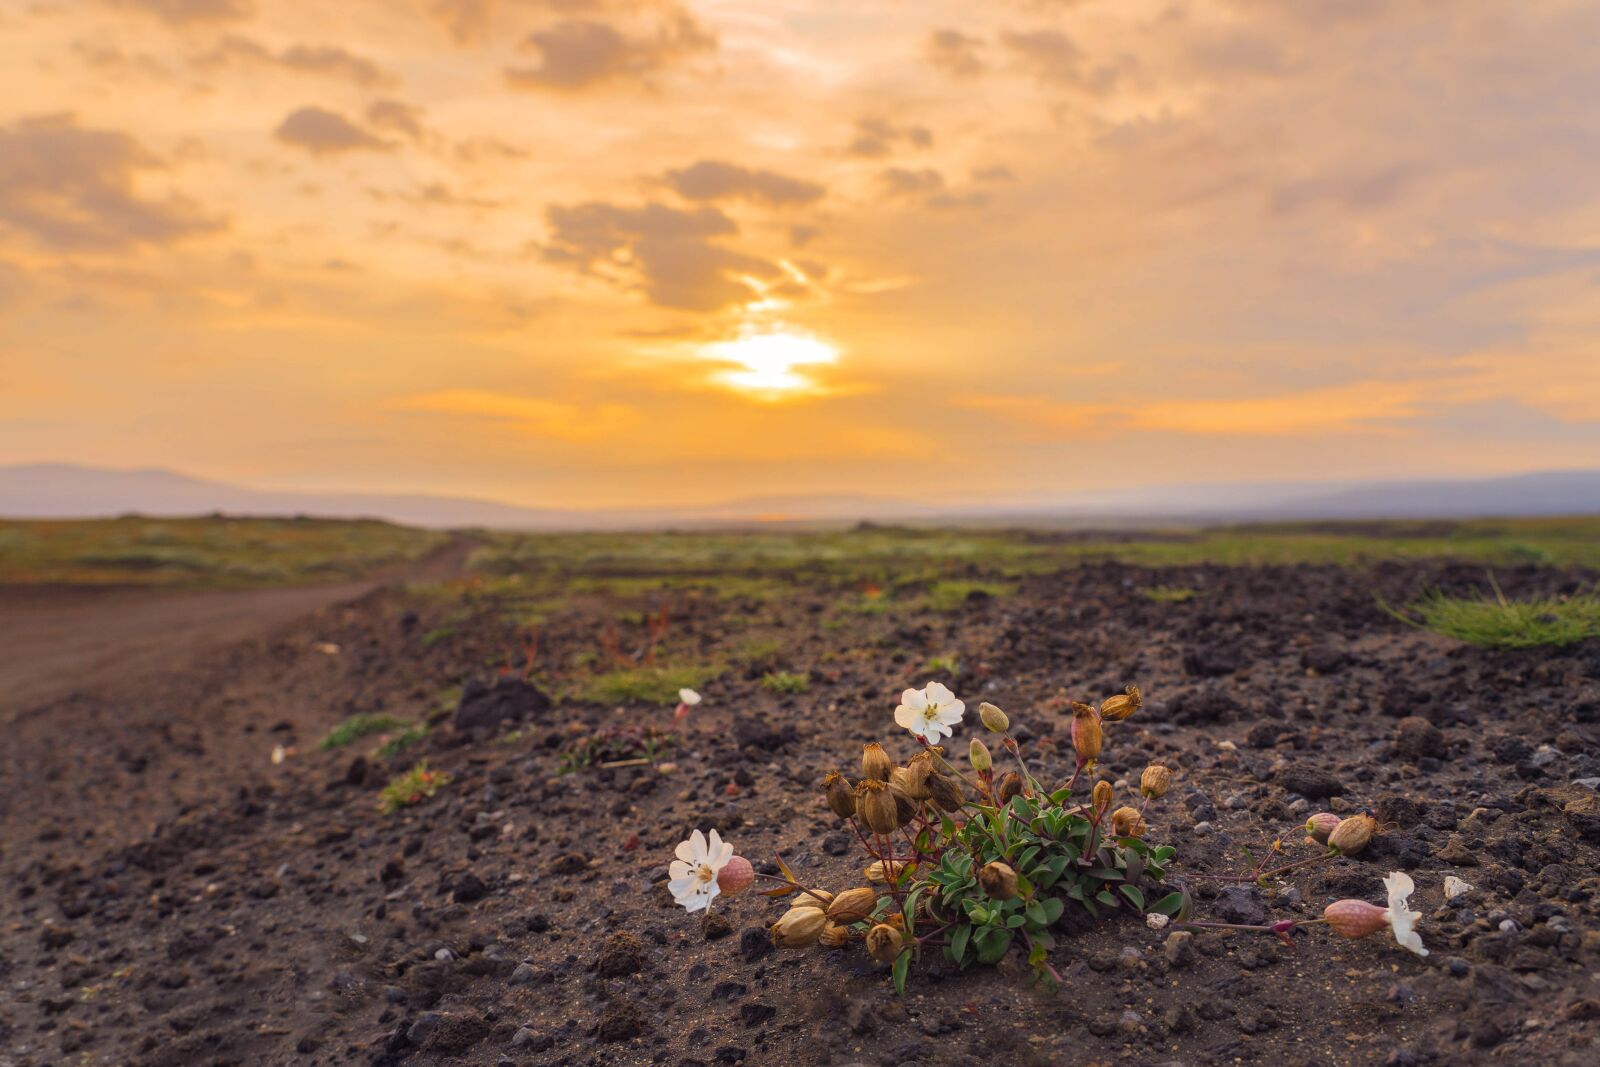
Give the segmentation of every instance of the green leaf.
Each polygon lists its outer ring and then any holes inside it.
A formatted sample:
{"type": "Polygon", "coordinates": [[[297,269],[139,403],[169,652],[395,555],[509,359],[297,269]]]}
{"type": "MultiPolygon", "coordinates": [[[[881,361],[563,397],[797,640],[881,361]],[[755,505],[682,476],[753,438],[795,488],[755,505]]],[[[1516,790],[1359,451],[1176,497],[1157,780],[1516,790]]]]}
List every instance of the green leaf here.
{"type": "Polygon", "coordinates": [[[1046,925],[1054,924],[1061,917],[1065,906],[1063,901],[1058,898],[1049,898],[1039,903],[1044,913],[1046,925]]]}
{"type": "Polygon", "coordinates": [[[1108,867],[1093,868],[1086,872],[1089,876],[1108,881],[1120,881],[1123,877],[1123,873],[1116,869],[1108,867]]]}
{"type": "Polygon", "coordinates": [[[1164,896],[1153,905],[1150,910],[1170,916],[1176,916],[1182,907],[1184,894],[1180,892],[1173,892],[1164,896]]]}
{"type": "Polygon", "coordinates": [[[906,949],[895,959],[892,972],[894,987],[897,994],[903,996],[912,953],[910,949],[906,949]]]}
{"type": "Polygon", "coordinates": [[[1101,890],[1095,894],[1095,899],[1106,906],[1113,908],[1117,906],[1117,900],[1109,891],[1101,890]]]}
{"type": "Polygon", "coordinates": [[[1018,868],[1025,868],[1031,864],[1040,851],[1040,846],[1035,845],[1024,850],[1018,860],[1018,868]]]}
{"type": "Polygon", "coordinates": [[[1142,892],[1134,886],[1128,884],[1124,884],[1119,887],[1120,892],[1132,903],[1135,908],[1141,912],[1144,910],[1145,901],[1142,892]]]}
{"type": "Polygon", "coordinates": [[[1169,845],[1163,845],[1154,849],[1152,858],[1158,863],[1164,865],[1168,863],[1176,854],[1176,847],[1169,845]]]}
{"type": "Polygon", "coordinates": [[[953,957],[958,964],[964,964],[964,958],[973,929],[971,925],[963,923],[957,925],[952,935],[950,947],[953,957]]]}
{"type": "Polygon", "coordinates": [[[996,963],[1002,958],[1009,947],[1013,936],[1009,930],[995,930],[987,932],[979,947],[978,956],[979,962],[989,965],[996,963]]]}
{"type": "Polygon", "coordinates": [[[1029,921],[1038,925],[1047,925],[1048,921],[1046,918],[1042,902],[1035,900],[1030,902],[1026,905],[1025,913],[1029,921]]]}

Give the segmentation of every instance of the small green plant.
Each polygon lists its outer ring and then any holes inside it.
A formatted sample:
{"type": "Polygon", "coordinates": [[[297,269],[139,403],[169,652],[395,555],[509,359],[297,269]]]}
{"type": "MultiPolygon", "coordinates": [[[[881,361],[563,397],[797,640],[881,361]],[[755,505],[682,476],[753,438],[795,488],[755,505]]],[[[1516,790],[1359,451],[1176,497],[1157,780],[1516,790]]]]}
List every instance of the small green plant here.
{"type": "Polygon", "coordinates": [[[608,726],[576,740],[561,753],[558,763],[558,773],[564,775],[573,773],[595,765],[640,762],[654,764],[665,751],[676,743],[675,735],[651,726],[608,726]]]}
{"type": "Polygon", "coordinates": [[[1155,603],[1166,604],[1187,602],[1199,596],[1199,591],[1188,587],[1174,586],[1152,586],[1141,590],[1143,596],[1155,603]]]}
{"type": "Polygon", "coordinates": [[[414,765],[411,769],[391,779],[385,786],[380,796],[380,809],[387,814],[392,814],[403,808],[416,805],[429,799],[452,780],[446,772],[431,770],[424,759],[414,765]]]}
{"type": "Polygon", "coordinates": [[[390,715],[369,713],[352,716],[335,726],[318,744],[321,750],[331,750],[346,746],[361,738],[398,729],[409,725],[406,721],[390,715]]]}
{"type": "Polygon", "coordinates": [[[960,676],[961,670],[959,662],[955,655],[950,654],[932,656],[927,662],[924,668],[924,673],[931,675],[942,675],[953,679],[960,676]]]}
{"type": "Polygon", "coordinates": [[[457,629],[455,625],[443,625],[427,632],[421,639],[422,648],[431,648],[455,636],[457,629]]]}
{"type": "Polygon", "coordinates": [[[573,694],[576,699],[596,703],[671,704],[677,702],[679,690],[698,688],[723,673],[722,663],[689,663],[691,664],[644,666],[607,672],[579,681],[573,694]]]}
{"type": "Polygon", "coordinates": [[[1379,598],[1378,603],[1388,614],[1410,625],[1481,647],[1508,649],[1571,645],[1600,635],[1600,595],[1586,593],[1563,598],[1539,597],[1518,601],[1507,599],[1491,573],[1489,577],[1493,597],[1453,598],[1435,590],[1399,611],[1379,598]]]}
{"type": "Polygon", "coordinates": [[[384,741],[378,748],[375,753],[379,758],[388,759],[398,755],[427,736],[430,728],[424,723],[414,723],[409,725],[384,741]]]}
{"type": "Polygon", "coordinates": [[[761,680],[762,687],[775,694],[803,694],[809,689],[810,681],[809,674],[801,672],[776,671],[767,673],[761,680]]]}
{"type": "Polygon", "coordinates": [[[954,612],[969,607],[973,602],[1010,595],[1015,590],[1012,586],[998,583],[974,581],[940,581],[934,583],[928,590],[926,597],[927,604],[932,610],[940,612],[954,612]]]}

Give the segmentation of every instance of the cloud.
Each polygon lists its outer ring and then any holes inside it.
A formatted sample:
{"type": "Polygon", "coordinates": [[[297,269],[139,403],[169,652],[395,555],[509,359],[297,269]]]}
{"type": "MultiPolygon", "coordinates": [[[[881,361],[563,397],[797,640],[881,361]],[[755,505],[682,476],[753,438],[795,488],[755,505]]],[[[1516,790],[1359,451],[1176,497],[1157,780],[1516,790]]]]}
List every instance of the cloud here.
{"type": "Polygon", "coordinates": [[[456,43],[467,43],[481,37],[487,30],[493,6],[493,0],[436,0],[429,6],[429,13],[446,26],[456,43]]]}
{"type": "Polygon", "coordinates": [[[887,155],[897,147],[926,148],[933,144],[933,134],[927,127],[919,125],[897,125],[881,118],[870,117],[857,120],[854,137],[846,147],[846,151],[852,155],[869,158],[877,158],[887,155]]]}
{"type": "Polygon", "coordinates": [[[284,143],[303,148],[317,156],[329,155],[358,150],[390,150],[393,145],[375,136],[337,113],[316,107],[302,107],[289,114],[275,130],[275,137],[284,143]]]}
{"type": "Polygon", "coordinates": [[[958,31],[949,29],[938,29],[931,33],[925,47],[925,53],[930,64],[940,71],[957,78],[968,78],[980,75],[988,69],[980,54],[984,44],[981,40],[958,31]]]}
{"type": "Polygon", "coordinates": [[[405,136],[413,140],[420,140],[424,132],[422,121],[423,109],[399,100],[391,99],[378,99],[369,105],[366,115],[368,123],[376,128],[405,136]]]}
{"type": "Polygon", "coordinates": [[[522,48],[540,54],[538,66],[505,68],[505,77],[512,87],[535,90],[578,91],[617,81],[635,81],[693,55],[716,49],[716,40],[686,13],[673,12],[653,33],[630,37],[608,22],[589,19],[566,20],[529,35],[522,48]]]}
{"type": "Polygon", "coordinates": [[[1368,211],[1385,207],[1396,201],[1418,177],[1411,169],[1401,166],[1391,166],[1372,171],[1350,175],[1329,175],[1297,182],[1286,182],[1272,190],[1269,207],[1274,214],[1287,214],[1318,204],[1330,204],[1349,211],[1368,211]]]}
{"type": "Polygon", "coordinates": [[[295,44],[276,52],[254,39],[231,35],[224,38],[208,53],[198,61],[204,66],[222,66],[234,63],[245,63],[343,79],[364,87],[393,84],[393,77],[372,61],[338,46],[295,44]]]}
{"type": "Polygon", "coordinates": [[[141,245],[161,245],[220,228],[221,222],[176,193],[160,199],[139,195],[136,178],[142,173],[162,169],[162,162],[124,132],[80,127],[71,115],[27,117],[0,128],[0,221],[24,232],[46,246],[66,250],[109,250],[141,245]]]}
{"type": "Polygon", "coordinates": [[[506,423],[525,435],[577,443],[593,443],[608,440],[638,421],[638,413],[630,406],[618,404],[600,404],[587,407],[541,397],[521,396],[474,389],[452,389],[397,398],[386,405],[390,410],[455,416],[506,423]]]}
{"type": "Polygon", "coordinates": [[[641,289],[653,304],[682,310],[714,311],[747,302],[759,296],[767,280],[778,278],[783,272],[776,265],[715,245],[712,240],[737,234],[737,224],[715,208],[683,210],[652,203],[634,209],[598,201],[569,206],[554,205],[546,213],[552,237],[542,251],[547,260],[641,289]]]}
{"type": "Polygon", "coordinates": [[[976,168],[972,172],[972,180],[980,182],[1013,182],[1017,180],[1017,176],[1009,167],[1002,165],[990,165],[976,168]]]}
{"type": "Polygon", "coordinates": [[[251,18],[256,12],[255,0],[107,0],[111,5],[120,8],[140,11],[175,25],[193,23],[235,21],[251,18]]]}
{"type": "Polygon", "coordinates": [[[907,196],[935,192],[942,189],[945,183],[942,174],[933,168],[912,169],[900,167],[891,167],[881,172],[880,179],[890,196],[907,196]]]}
{"type": "Polygon", "coordinates": [[[811,203],[823,197],[826,191],[823,185],[790,177],[768,170],[752,169],[721,161],[702,160],[686,168],[668,171],[665,181],[681,196],[692,201],[711,201],[727,199],[745,199],[765,203],[776,207],[811,203]]]}
{"type": "Polygon", "coordinates": [[[1018,68],[1042,82],[1076,88],[1098,94],[1108,91],[1115,83],[1117,76],[1115,69],[1103,66],[1090,69],[1085,54],[1067,35],[1059,31],[1046,29],[1021,32],[1006,32],[1001,34],[1001,43],[1013,56],[1018,68]]]}

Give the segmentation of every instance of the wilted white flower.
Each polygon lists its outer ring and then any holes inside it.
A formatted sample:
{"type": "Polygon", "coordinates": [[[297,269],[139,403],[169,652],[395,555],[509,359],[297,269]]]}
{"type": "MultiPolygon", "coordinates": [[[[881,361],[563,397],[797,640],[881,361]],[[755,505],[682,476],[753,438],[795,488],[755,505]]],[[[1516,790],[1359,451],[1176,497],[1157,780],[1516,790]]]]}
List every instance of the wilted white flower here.
{"type": "Polygon", "coordinates": [[[1412,878],[1402,872],[1392,872],[1383,879],[1388,897],[1388,906],[1386,917],[1397,943],[1420,956],[1426,957],[1428,953],[1414,927],[1422,914],[1408,910],[1408,898],[1415,888],[1412,878]]]}
{"type": "Polygon", "coordinates": [[[939,682],[929,682],[922,690],[906,689],[894,716],[897,724],[930,744],[936,744],[942,736],[953,736],[953,726],[961,722],[965,708],[964,703],[956,698],[949,688],[939,682]]]}
{"type": "Polygon", "coordinates": [[[712,900],[719,896],[718,874],[733,856],[733,844],[723,842],[715,828],[709,834],[709,844],[705,834],[697,828],[687,840],[679,843],[675,850],[676,859],[669,866],[670,879],[668,887],[676,902],[692,913],[708,908],[712,900]]]}
{"type": "Polygon", "coordinates": [[[1159,930],[1165,928],[1168,924],[1170,920],[1166,914],[1159,912],[1151,912],[1145,915],[1146,922],[1148,927],[1154,930],[1159,930]]]}
{"type": "Polygon", "coordinates": [[[678,695],[681,703],[691,706],[698,705],[702,699],[701,695],[693,689],[689,688],[681,688],[678,695]]]}

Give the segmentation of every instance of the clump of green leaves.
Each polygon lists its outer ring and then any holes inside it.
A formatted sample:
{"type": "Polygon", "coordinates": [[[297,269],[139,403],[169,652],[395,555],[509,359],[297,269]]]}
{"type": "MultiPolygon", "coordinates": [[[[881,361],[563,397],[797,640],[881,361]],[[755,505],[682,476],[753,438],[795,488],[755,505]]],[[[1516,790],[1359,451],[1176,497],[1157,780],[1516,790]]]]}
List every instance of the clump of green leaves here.
{"type": "Polygon", "coordinates": [[[952,678],[959,677],[961,670],[959,662],[956,656],[952,654],[930,656],[924,668],[924,673],[934,676],[942,676],[952,678]]]}
{"type": "Polygon", "coordinates": [[[385,786],[380,796],[380,809],[387,814],[391,814],[403,808],[419,804],[431,798],[453,779],[447,772],[431,770],[424,759],[414,765],[411,769],[391,779],[385,786]]]}
{"type": "Polygon", "coordinates": [[[809,689],[810,681],[809,674],[803,672],[773,671],[763,676],[760,683],[767,691],[777,694],[803,694],[809,689]]]}
{"type": "Polygon", "coordinates": [[[668,748],[676,743],[676,735],[651,726],[605,726],[594,733],[579,738],[562,751],[558,761],[558,773],[565,775],[593,766],[628,761],[656,762],[668,748]]]}
{"type": "Polygon", "coordinates": [[[612,671],[592,676],[579,682],[573,695],[577,699],[595,703],[673,704],[677,701],[679,690],[685,688],[697,689],[724,672],[722,663],[688,663],[686,664],[646,666],[612,671]]]}
{"type": "Polygon", "coordinates": [[[1571,645],[1600,635],[1600,595],[1588,593],[1565,597],[1535,597],[1524,600],[1508,600],[1491,574],[1492,597],[1461,598],[1448,596],[1436,589],[1402,611],[1393,608],[1379,598],[1380,605],[1391,615],[1403,622],[1481,647],[1508,649],[1571,645]]]}
{"type": "Polygon", "coordinates": [[[412,723],[382,742],[376,751],[378,758],[388,759],[398,755],[427,736],[430,728],[426,723],[412,723]]]}
{"type": "Polygon", "coordinates": [[[361,738],[398,729],[409,725],[407,721],[387,714],[363,713],[346,719],[334,727],[318,744],[321,750],[331,750],[346,746],[361,738]]]}
{"type": "Polygon", "coordinates": [[[926,598],[929,608],[941,612],[955,612],[967,607],[975,601],[1006,596],[1014,592],[1014,586],[990,582],[949,580],[935,582],[928,590],[926,598]]]}
{"type": "Polygon", "coordinates": [[[1192,588],[1179,586],[1151,586],[1142,590],[1142,595],[1153,602],[1162,604],[1183,603],[1191,600],[1199,596],[1199,591],[1192,588]]]}

